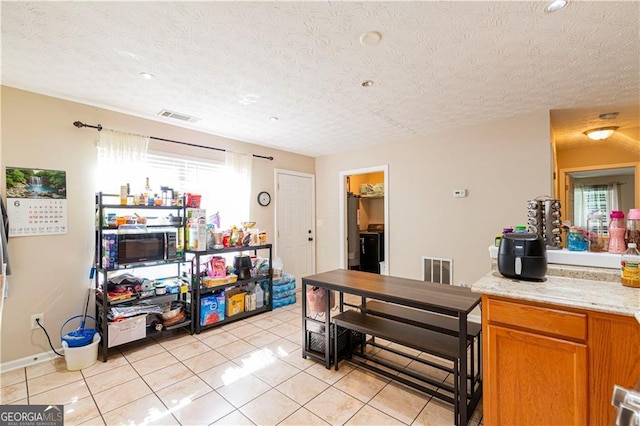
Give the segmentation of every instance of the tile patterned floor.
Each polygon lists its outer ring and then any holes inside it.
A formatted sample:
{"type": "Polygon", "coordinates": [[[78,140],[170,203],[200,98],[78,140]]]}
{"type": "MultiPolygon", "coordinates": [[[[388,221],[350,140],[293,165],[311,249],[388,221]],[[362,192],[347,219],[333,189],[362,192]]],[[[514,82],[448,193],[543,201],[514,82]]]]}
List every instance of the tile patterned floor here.
{"type": "MultiPolygon", "coordinates": [[[[325,369],[322,364],[301,357],[301,308],[299,303],[194,335],[183,333],[135,342],[112,349],[107,363],[100,362],[82,371],[68,371],[63,358],[0,374],[0,404],[65,404],[65,425],[344,425],[453,425],[453,409],[450,405],[384,377],[359,368],[347,362],[342,362],[338,371],[325,369]]],[[[479,404],[470,424],[474,426],[482,425],[482,404],[479,404]]],[[[433,376],[443,381],[448,379],[446,373],[434,370],[433,376]]]]}

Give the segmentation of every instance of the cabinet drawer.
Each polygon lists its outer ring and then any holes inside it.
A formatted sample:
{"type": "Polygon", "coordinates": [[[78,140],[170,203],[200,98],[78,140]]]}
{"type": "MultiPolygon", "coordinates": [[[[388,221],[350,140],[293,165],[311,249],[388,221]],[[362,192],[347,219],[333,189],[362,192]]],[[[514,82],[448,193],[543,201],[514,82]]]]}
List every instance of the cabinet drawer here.
{"type": "Polygon", "coordinates": [[[587,316],[585,314],[562,310],[551,306],[547,307],[529,305],[488,298],[487,303],[482,309],[486,309],[487,318],[490,323],[499,323],[537,332],[543,334],[568,338],[573,340],[586,341],[587,335],[587,316]]]}

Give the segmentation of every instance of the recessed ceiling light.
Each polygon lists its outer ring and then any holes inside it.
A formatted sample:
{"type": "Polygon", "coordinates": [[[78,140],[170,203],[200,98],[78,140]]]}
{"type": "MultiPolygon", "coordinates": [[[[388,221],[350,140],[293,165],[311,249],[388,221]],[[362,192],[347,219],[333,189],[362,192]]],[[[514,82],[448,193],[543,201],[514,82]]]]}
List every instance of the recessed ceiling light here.
{"type": "Polygon", "coordinates": [[[617,112],[611,112],[607,113],[604,113],[600,115],[599,116],[600,119],[605,120],[612,119],[617,117],[619,113],[617,112]]]}
{"type": "Polygon", "coordinates": [[[568,0],[555,0],[550,3],[549,3],[545,9],[546,12],[551,13],[558,11],[562,9],[568,4],[568,0]]]}
{"type": "Polygon", "coordinates": [[[371,31],[364,33],[361,35],[359,40],[362,45],[371,46],[378,44],[381,40],[382,36],[380,32],[374,31],[371,31]]]}
{"type": "Polygon", "coordinates": [[[279,121],[278,120],[279,118],[275,116],[273,116],[268,119],[273,122],[279,121]]]}
{"type": "Polygon", "coordinates": [[[363,87],[369,87],[373,85],[374,83],[374,82],[370,80],[366,80],[361,83],[362,88],[363,87]]]}
{"type": "Polygon", "coordinates": [[[146,80],[150,80],[156,77],[152,74],[147,72],[141,72],[140,74],[141,78],[145,79],[146,80]]]}

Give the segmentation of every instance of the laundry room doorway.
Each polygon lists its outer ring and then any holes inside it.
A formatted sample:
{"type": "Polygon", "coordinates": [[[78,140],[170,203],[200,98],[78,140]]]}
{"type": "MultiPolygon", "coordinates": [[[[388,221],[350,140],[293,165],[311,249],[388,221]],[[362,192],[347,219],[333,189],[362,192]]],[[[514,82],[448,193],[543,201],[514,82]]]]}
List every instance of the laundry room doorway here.
{"type": "Polygon", "coordinates": [[[388,165],[383,165],[345,171],[340,172],[340,221],[340,256],[341,268],[357,270],[388,275],[390,269],[389,258],[389,222],[388,165]]]}

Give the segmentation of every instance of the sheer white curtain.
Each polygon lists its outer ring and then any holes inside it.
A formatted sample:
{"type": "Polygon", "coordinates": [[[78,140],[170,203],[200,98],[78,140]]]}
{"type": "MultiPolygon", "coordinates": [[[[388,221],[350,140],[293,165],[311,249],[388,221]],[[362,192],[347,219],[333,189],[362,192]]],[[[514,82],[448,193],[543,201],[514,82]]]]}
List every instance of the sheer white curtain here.
{"type": "MultiPolygon", "coordinates": [[[[100,133],[100,138],[97,144],[98,152],[98,182],[110,182],[114,180],[108,176],[122,176],[121,184],[127,183],[132,175],[132,171],[139,170],[146,162],[149,141],[149,137],[140,135],[115,131],[113,130],[103,129],[100,133]]],[[[116,191],[113,193],[118,193],[119,188],[98,188],[101,190],[116,191]]]]}
{"type": "Polygon", "coordinates": [[[229,182],[224,182],[219,186],[227,188],[227,203],[224,209],[225,213],[222,217],[222,225],[223,229],[235,224],[239,226],[241,221],[248,221],[252,219],[249,216],[250,212],[252,168],[253,155],[237,153],[226,151],[225,161],[229,176],[229,182]]]}
{"type": "Polygon", "coordinates": [[[585,227],[587,214],[586,207],[586,201],[584,195],[584,187],[574,187],[574,221],[573,225],[578,226],[585,227]]]}
{"type": "Polygon", "coordinates": [[[621,186],[619,183],[610,183],[607,187],[607,206],[609,211],[615,210],[619,210],[619,205],[621,186]]]}

